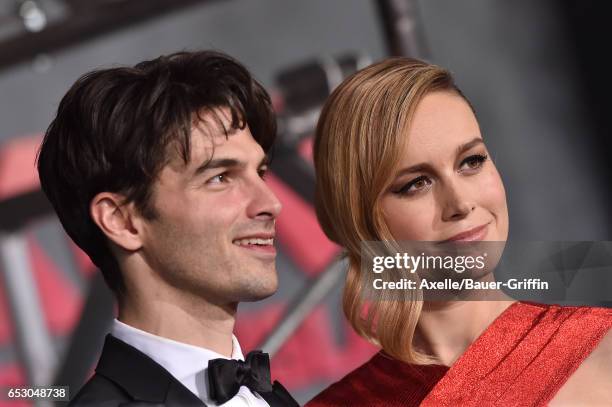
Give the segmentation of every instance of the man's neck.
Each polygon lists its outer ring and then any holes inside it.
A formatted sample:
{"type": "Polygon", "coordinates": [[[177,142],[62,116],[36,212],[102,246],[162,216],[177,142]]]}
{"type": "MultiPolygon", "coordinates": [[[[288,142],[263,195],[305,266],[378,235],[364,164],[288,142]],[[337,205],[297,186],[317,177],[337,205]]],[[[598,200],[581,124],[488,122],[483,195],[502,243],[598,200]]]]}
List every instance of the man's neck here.
{"type": "Polygon", "coordinates": [[[221,306],[209,303],[200,298],[191,296],[183,293],[180,298],[145,298],[134,296],[120,301],[119,308],[118,320],[131,326],[161,337],[212,350],[229,358],[232,354],[232,335],[234,327],[237,304],[232,304],[221,306]]]}

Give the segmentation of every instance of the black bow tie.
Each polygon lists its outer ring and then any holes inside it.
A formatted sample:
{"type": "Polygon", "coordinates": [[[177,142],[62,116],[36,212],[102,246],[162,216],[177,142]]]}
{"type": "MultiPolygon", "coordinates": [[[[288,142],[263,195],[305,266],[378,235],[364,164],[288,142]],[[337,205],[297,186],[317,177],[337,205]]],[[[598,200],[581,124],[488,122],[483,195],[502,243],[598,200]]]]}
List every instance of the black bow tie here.
{"type": "Polygon", "coordinates": [[[260,393],[264,393],[272,391],[269,356],[261,351],[253,351],[246,355],[246,361],[222,359],[214,359],[209,361],[208,366],[208,375],[210,386],[210,398],[220,404],[224,403],[233,397],[238,391],[241,386],[246,386],[251,390],[260,393]]]}

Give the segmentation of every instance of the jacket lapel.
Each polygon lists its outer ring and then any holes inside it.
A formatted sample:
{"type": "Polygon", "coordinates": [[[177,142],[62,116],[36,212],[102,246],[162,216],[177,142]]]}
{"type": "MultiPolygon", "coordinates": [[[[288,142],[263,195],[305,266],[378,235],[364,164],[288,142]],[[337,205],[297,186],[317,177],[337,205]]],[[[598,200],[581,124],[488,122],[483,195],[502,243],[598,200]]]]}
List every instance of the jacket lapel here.
{"type": "MultiPolygon", "coordinates": [[[[205,407],[204,403],[160,365],[146,355],[135,348],[109,334],[106,337],[100,360],[96,368],[96,373],[109,379],[126,392],[133,398],[132,402],[120,404],[123,407],[131,407],[142,406],[152,407],[156,405],[171,407],[205,407]]],[[[259,393],[271,407],[299,407],[299,405],[285,388],[279,382],[275,381],[271,392],[259,393]]]]}
{"type": "Polygon", "coordinates": [[[271,392],[263,393],[259,393],[270,406],[271,407],[299,407],[299,404],[293,398],[280,382],[274,381],[273,385],[273,389],[271,392]]]}
{"type": "Polygon", "coordinates": [[[203,402],[177,380],[166,370],[142,352],[109,334],[106,338],[101,357],[96,369],[96,373],[103,376],[112,381],[129,394],[133,398],[135,403],[128,403],[124,405],[134,405],[158,404],[168,406],[196,406],[201,407],[205,406],[203,402]]]}

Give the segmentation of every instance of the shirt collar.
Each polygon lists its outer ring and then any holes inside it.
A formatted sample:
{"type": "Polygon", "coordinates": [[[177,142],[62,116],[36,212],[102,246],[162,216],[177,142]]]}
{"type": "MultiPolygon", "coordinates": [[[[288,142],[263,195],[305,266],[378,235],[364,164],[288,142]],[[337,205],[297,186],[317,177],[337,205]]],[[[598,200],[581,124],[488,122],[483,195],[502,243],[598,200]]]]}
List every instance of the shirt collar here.
{"type": "MultiPolygon", "coordinates": [[[[209,360],[220,358],[227,359],[227,357],[209,349],[187,344],[152,334],[126,324],[115,318],[111,331],[112,335],[141,351],[163,367],[186,387],[204,401],[208,401],[208,391],[207,368],[209,360]]],[[[232,352],[231,359],[244,360],[243,353],[236,337],[232,334],[232,352]]]]}

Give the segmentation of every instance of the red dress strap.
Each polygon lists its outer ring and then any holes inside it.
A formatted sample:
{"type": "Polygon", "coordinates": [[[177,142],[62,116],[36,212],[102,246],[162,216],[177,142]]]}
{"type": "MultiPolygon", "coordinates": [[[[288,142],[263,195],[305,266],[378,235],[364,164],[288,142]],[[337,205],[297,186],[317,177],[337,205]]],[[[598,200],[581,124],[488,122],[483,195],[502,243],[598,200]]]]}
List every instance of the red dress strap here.
{"type": "Polygon", "coordinates": [[[384,352],[379,352],[369,361],[326,389],[312,400],[305,405],[308,407],[417,407],[438,381],[447,371],[449,367],[438,365],[411,365],[387,356],[384,352]]]}
{"type": "Polygon", "coordinates": [[[571,307],[518,302],[513,304],[497,318],[454,364],[423,401],[422,406],[539,406],[546,405],[582,362],[592,351],[612,326],[612,309],[587,307],[571,307]]]}

